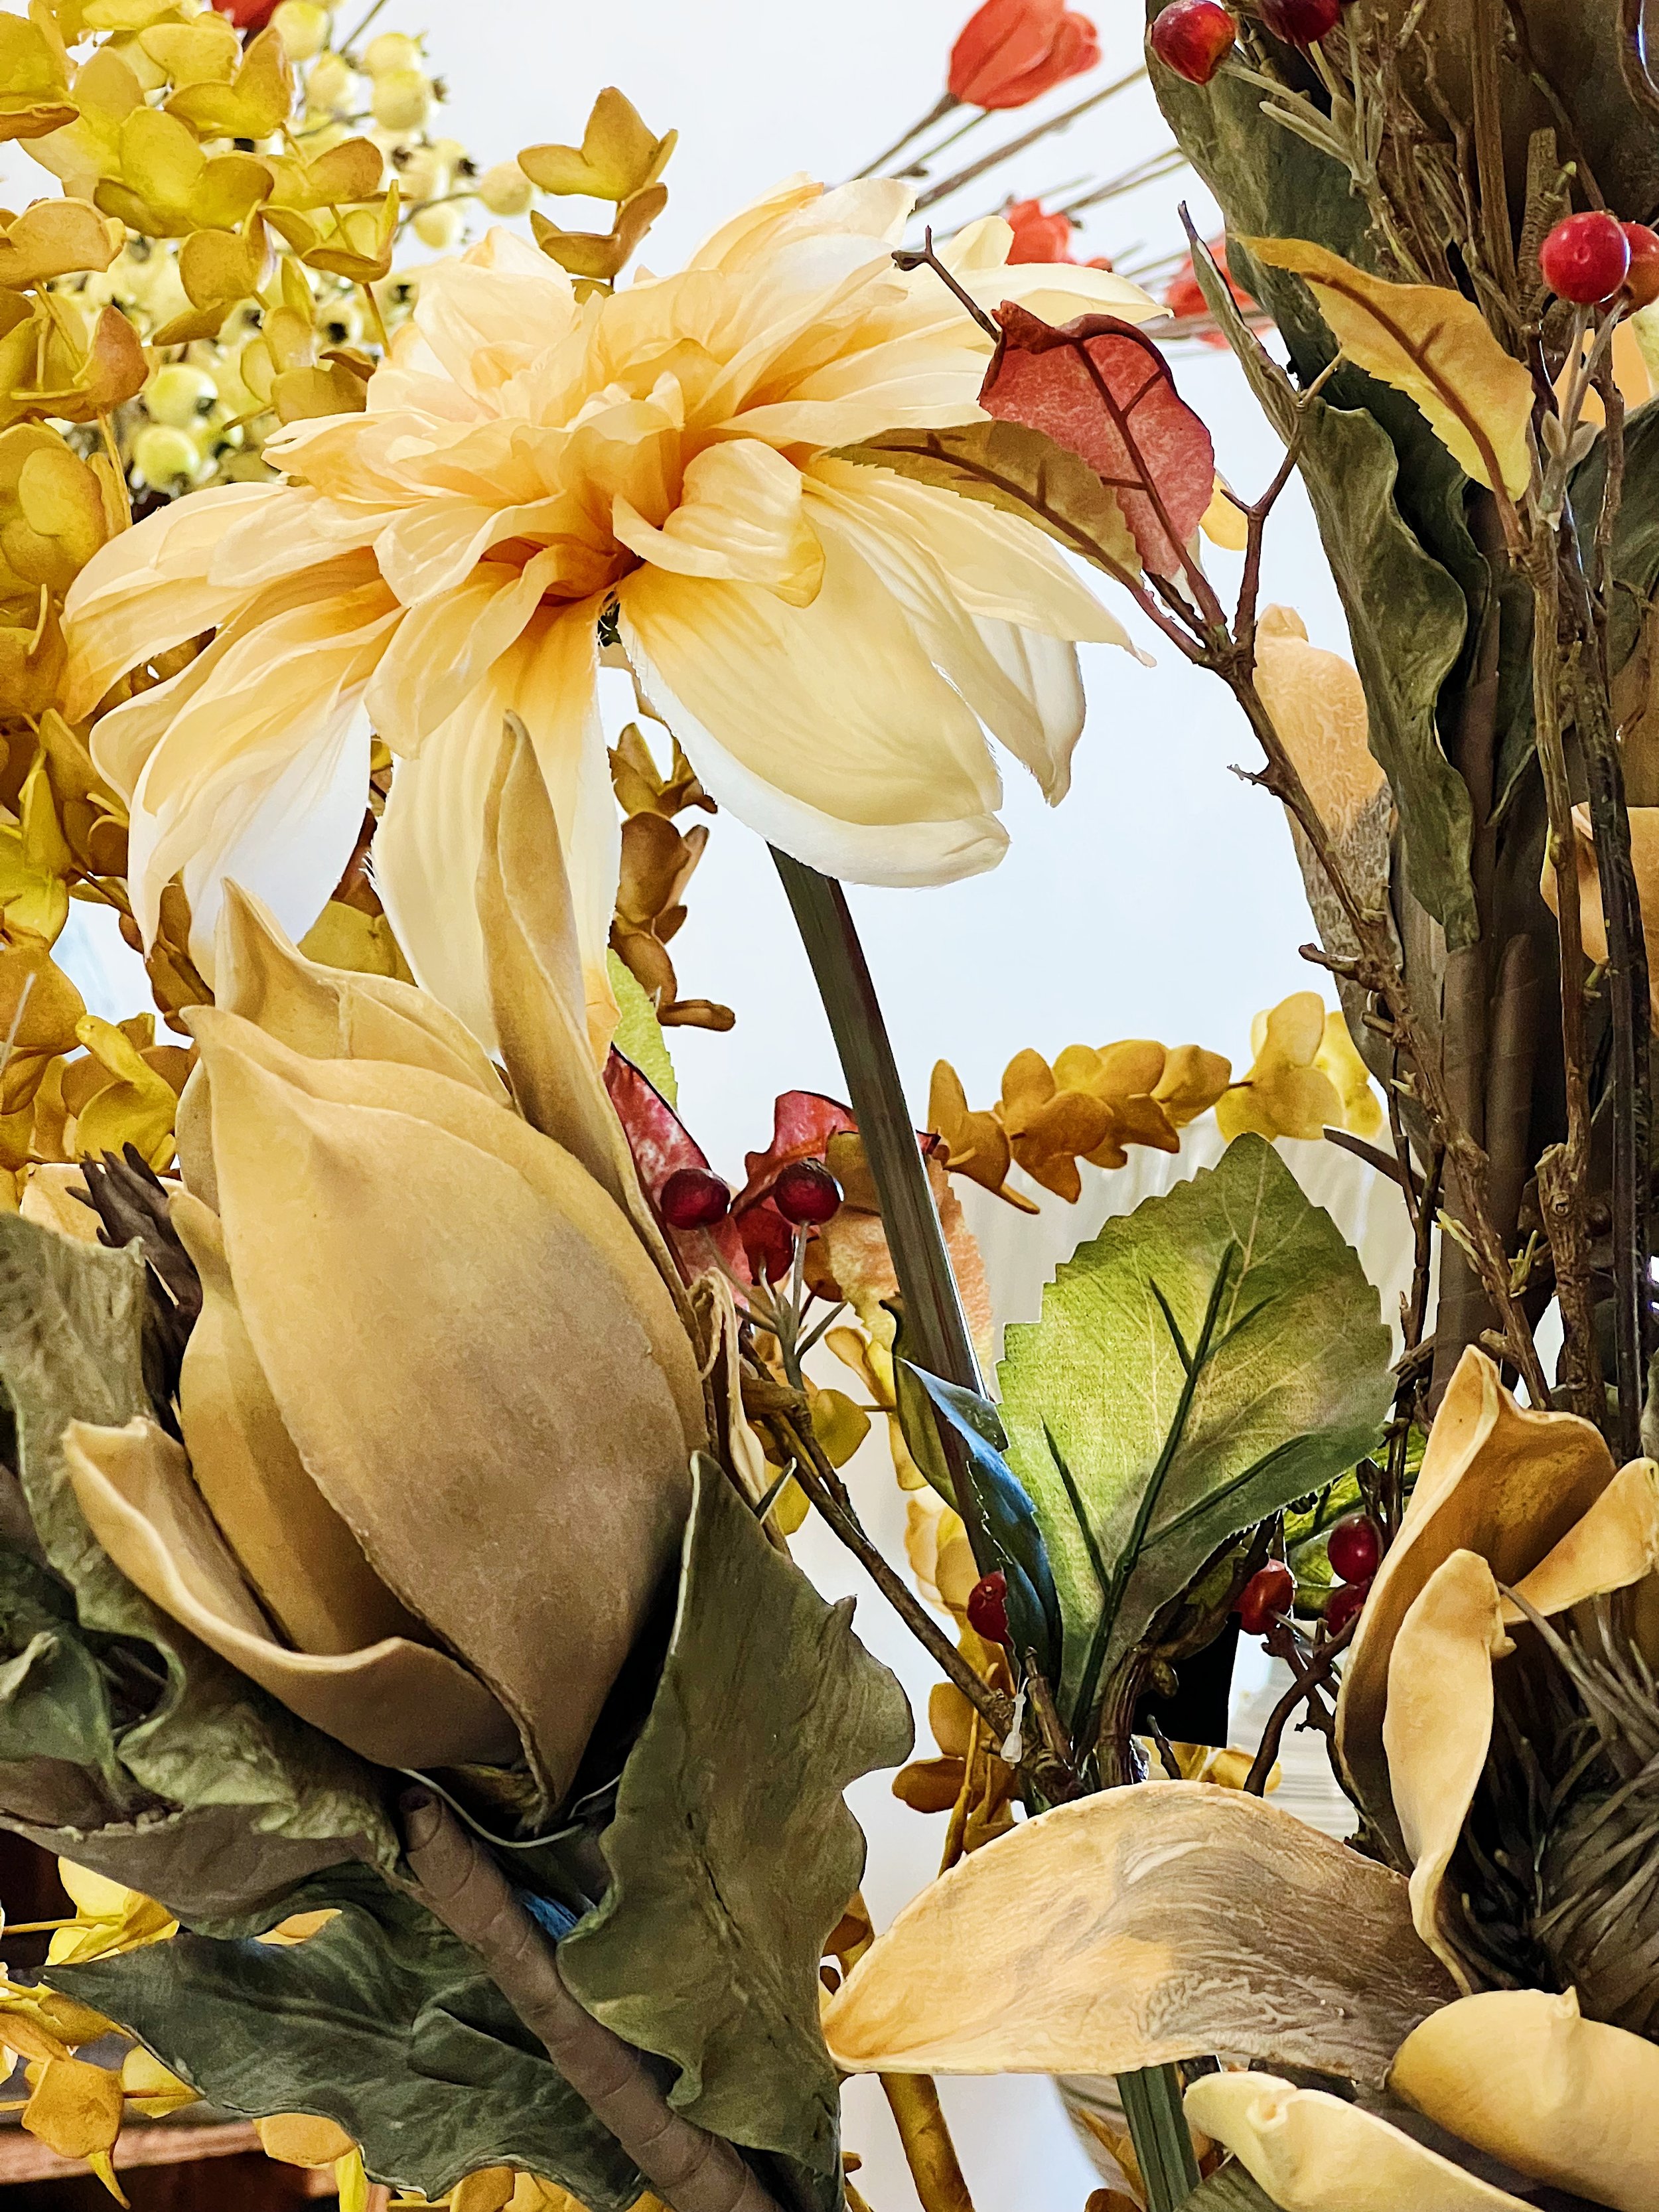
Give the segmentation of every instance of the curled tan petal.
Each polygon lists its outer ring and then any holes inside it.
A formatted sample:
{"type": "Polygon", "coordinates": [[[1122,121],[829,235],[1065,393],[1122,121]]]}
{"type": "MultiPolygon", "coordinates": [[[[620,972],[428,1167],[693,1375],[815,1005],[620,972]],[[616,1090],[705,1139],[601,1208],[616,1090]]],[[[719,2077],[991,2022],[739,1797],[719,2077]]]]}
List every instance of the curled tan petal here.
{"type": "MultiPolygon", "coordinates": [[[[1659,1569],[1659,1465],[1645,1458],[1627,1464],[1584,1516],[1516,1587],[1531,1610],[1547,1617],[1566,1610],[1589,1598],[1639,1583],[1659,1569]]],[[[1519,1607],[1508,1602],[1504,1619],[1511,1626],[1522,1617],[1519,1607]]]]}
{"type": "MultiPolygon", "coordinates": [[[[551,1799],[562,1795],[611,1685],[675,1557],[689,1503],[686,1403],[658,1352],[672,1337],[647,1326],[647,1291],[673,1316],[662,1282],[611,1200],[562,1149],[467,1088],[423,1070],[301,1060],[279,1048],[230,1015],[202,1024],[226,1249],[249,1339],[302,1462],[387,1585],[496,1695],[519,1723],[533,1774],[551,1799]]],[[[683,1332],[678,1342],[701,1420],[701,1384],[683,1332]]]]}
{"type": "Polygon", "coordinates": [[[1203,2076],[1188,2091],[1183,2106],[1191,2124],[1229,2148],[1282,2212],[1528,2212],[1525,2202],[1467,2172],[1380,2118],[1326,2092],[1299,2088],[1267,2074],[1226,2072],[1203,2076]]]}
{"type": "Polygon", "coordinates": [[[1455,1985],[1412,1932],[1406,1882],[1251,1795],[1194,1783],[1114,1789],[1048,1811],[966,1858],[915,1899],[872,1947],[825,2008],[823,2027],[834,2060],[847,2071],[1120,2073],[1222,2051],[1381,2083],[1404,2031],[1455,1996],[1455,1985]]]}
{"type": "Polygon", "coordinates": [[[616,1206],[569,1154],[514,1114],[477,1099],[467,1088],[427,1070],[367,1060],[313,1060],[291,1051],[264,1031],[216,1007],[194,1010],[204,1069],[216,1066],[227,1054],[240,1054],[314,1099],[410,1115],[497,1158],[572,1217],[574,1224],[623,1279],[636,1319],[647,1333],[653,1354],[681,1408],[688,1455],[708,1438],[703,1391],[691,1340],[660,1275],[616,1206]]]}
{"type": "Polygon", "coordinates": [[[1462,1990],[1470,1988],[1455,1946],[1441,1923],[1443,1884],[1489,1752],[1494,1711],[1492,1662],[1513,1649],[1504,1631],[1502,1601],[1491,1568],[1479,1553],[1460,1550],[1442,1564],[1417,1597],[1395,1638],[1389,1668],[1384,1738],[1396,1810],[1413,1866],[1410,1890],[1413,1923],[1419,1936],[1448,1967],[1462,1990]]]}
{"type": "Polygon", "coordinates": [[[375,1060],[430,1070],[473,1087],[494,1101],[504,1102],[506,1093],[489,1057],[465,1024],[428,994],[396,979],[327,968],[301,955],[264,905],[238,884],[228,882],[217,933],[216,1003],[221,1010],[249,1020],[295,1052],[310,1058],[375,1060]]]}
{"type": "Polygon", "coordinates": [[[1483,1992],[1449,2006],[1413,2031],[1398,2054],[1389,2084],[1395,2094],[1452,2132],[1528,2175],[1621,2212],[1659,2212],[1659,2161],[1654,2151],[1654,2114],[1659,2108],[1659,2046],[1624,2029],[1581,2018],[1576,1995],[1521,1990],[1483,1992]]]}
{"type": "Polygon", "coordinates": [[[625,1211],[639,1204],[638,1187],[623,1132],[608,1098],[587,1036],[582,963],[558,826],[529,738],[518,715],[509,714],[485,811],[483,845],[477,888],[492,1012],[518,1104],[532,1126],[565,1147],[625,1211]]]}
{"type": "Polygon", "coordinates": [[[1473,1346],[1465,1351],[1432,1425],[1418,1480],[1400,1532],[1373,1585],[1346,1668],[1338,1705],[1339,1744],[1348,1772],[1373,1822],[1403,1856],[1404,1840],[1392,1797],[1382,1735],[1390,1655],[1400,1625],[1433,1573],[1455,1550],[1470,1549],[1487,1559],[1498,1582],[1511,1587],[1529,1573],[1580,1519],[1612,1481],[1615,1469],[1605,1440],[1591,1424],[1570,1414],[1522,1408],[1503,1385],[1492,1360],[1473,1346]]]}
{"type": "Polygon", "coordinates": [[[283,1424],[241,1320],[217,1218],[198,1200],[183,1191],[171,1203],[170,1218],[202,1279],[204,1305],[184,1354],[179,1384],[180,1426],[197,1488],[262,1606],[289,1644],[313,1655],[344,1655],[394,1635],[422,1640],[420,1626],[376,1577],[356,1539],[307,1473],[283,1424]]]}
{"type": "Polygon", "coordinates": [[[64,1436],[65,1462],[76,1495],[94,1534],[123,1573],[167,1613],[301,1718],[377,1764],[412,1768],[505,1761],[514,1757],[519,1739],[511,1720],[482,1683],[443,1652],[404,1639],[391,1638],[350,1654],[325,1656],[293,1652],[276,1641],[197,1490],[183,1449],[152,1423],[138,1419],[120,1430],[73,1424],[64,1436]]]}
{"type": "MultiPolygon", "coordinates": [[[[1659,807],[1630,807],[1628,812],[1632,859],[1651,969],[1659,979],[1659,807]]],[[[1589,807],[1581,804],[1573,809],[1576,869],[1583,949],[1589,960],[1599,962],[1607,958],[1607,930],[1589,807]]],[[[1541,893],[1553,915],[1559,912],[1555,873],[1547,856],[1541,876],[1541,893]]],[[[1650,1020],[1659,1029],[1659,980],[1650,988],[1650,1020]]]]}

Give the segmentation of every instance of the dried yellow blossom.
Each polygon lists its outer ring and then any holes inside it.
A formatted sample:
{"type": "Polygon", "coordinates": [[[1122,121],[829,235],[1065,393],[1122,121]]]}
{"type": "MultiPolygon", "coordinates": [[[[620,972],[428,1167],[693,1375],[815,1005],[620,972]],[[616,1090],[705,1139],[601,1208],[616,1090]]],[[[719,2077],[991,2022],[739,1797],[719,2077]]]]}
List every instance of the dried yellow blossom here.
{"type": "Polygon", "coordinates": [[[1249,1130],[1267,1138],[1318,1139],[1328,1125],[1369,1137],[1382,1127],[1382,1112],[1340,1012],[1329,1014],[1317,992],[1296,993],[1255,1020],[1251,1039],[1255,1057],[1249,1074],[1224,1095],[1217,1107],[1218,1123],[1228,1140],[1249,1130]]]}
{"type": "Polygon", "coordinates": [[[120,1954],[170,1939],[177,1932],[178,1922],[160,1904],[99,1874],[59,1858],[59,1876],[77,1911],[74,1921],[53,1933],[48,1953],[48,1966],[74,1964],[120,1954]]]}
{"type": "Polygon", "coordinates": [[[118,2203],[127,2203],[117,2183],[109,2155],[119,2134],[125,2114],[125,2099],[120,2075],[74,2058],[50,2058],[30,2063],[25,2071],[31,2094],[21,2117],[21,2125],[62,2156],[85,2160],[118,2203]]]}

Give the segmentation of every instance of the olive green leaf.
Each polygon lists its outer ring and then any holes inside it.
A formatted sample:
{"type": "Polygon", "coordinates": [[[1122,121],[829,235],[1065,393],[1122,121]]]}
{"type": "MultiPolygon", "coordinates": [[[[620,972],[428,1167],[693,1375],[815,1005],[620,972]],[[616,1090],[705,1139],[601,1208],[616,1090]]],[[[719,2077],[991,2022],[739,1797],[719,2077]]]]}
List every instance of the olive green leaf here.
{"type": "Polygon", "coordinates": [[[839,451],[835,459],[882,467],[985,502],[1036,524],[1066,548],[1111,573],[1139,574],[1140,563],[1135,543],[1115,494],[1081,457],[1027,424],[987,420],[946,429],[901,429],[839,451]]]}
{"type": "MultiPolygon", "coordinates": [[[[106,1681],[105,1712],[79,1708],[101,1750],[94,1764],[106,1817],[83,1835],[77,1821],[32,1820],[24,1802],[0,1792],[0,1820],[122,1882],[159,1898],[194,1926],[229,1926],[321,1867],[357,1856],[393,1864],[397,1848],[368,1771],[329,1740],[305,1728],[174,1626],[125,1580],[91,1536],[64,1473],[59,1439],[71,1419],[117,1425],[149,1407],[141,1374],[145,1263],[136,1247],[118,1253],[76,1243],[12,1215],[0,1217],[0,1381],[12,1413],[21,1489],[49,1569],[74,1595],[74,1618],[58,1636],[56,1669],[75,1668],[82,1699],[92,1694],[87,1667],[69,1656],[72,1642],[99,1662],[106,1681]]],[[[25,1696],[44,1651],[15,1682],[9,1748],[20,1753],[25,1714],[40,1705],[25,1696]]]]}
{"type": "Polygon", "coordinates": [[[560,1946],[560,1962],[570,1990],[591,2013],[632,2044],[668,2059],[679,2072],[670,2101],[702,2125],[746,2148],[783,2154],[826,2209],[840,2202],[837,2081],[817,2025],[821,1947],[861,1879],[865,1841],[841,1794],[853,1778],[907,1757],[914,1735],[902,1690],[851,1632],[851,1601],[831,1606],[765,1535],[734,1487],[712,1460],[699,1457],[672,1645],[651,1713],[622,1777],[615,1820],[601,1841],[614,1881],[602,1904],[560,1946]]]}
{"type": "MultiPolygon", "coordinates": [[[[1401,814],[1410,887],[1456,948],[1475,939],[1480,929],[1468,864],[1474,823],[1468,790],[1442,748],[1436,710],[1473,647],[1491,576],[1463,520],[1467,478],[1409,398],[1346,363],[1307,412],[1300,466],[1342,602],[1370,714],[1371,747],[1389,776],[1401,814]]],[[[1263,115],[1260,91],[1223,73],[1206,88],[1188,85],[1154,61],[1152,73],[1161,104],[1184,149],[1219,200],[1233,233],[1313,239],[1364,270],[1374,260],[1364,208],[1340,164],[1263,115]]],[[[1331,363],[1336,343],[1306,286],[1288,272],[1255,263],[1236,236],[1229,246],[1232,276],[1272,311],[1304,385],[1331,363]]],[[[1247,332],[1200,252],[1194,264],[1212,313],[1231,337],[1257,397],[1283,436],[1290,434],[1295,389],[1247,332]]]]}
{"type": "Polygon", "coordinates": [[[283,1947],[181,1934],[171,1942],[51,1973],[51,1984],[122,2022],[161,2060],[226,2112],[250,2118],[301,2112],[332,2118],[360,2143],[373,2178],[436,2200],[469,2172],[489,2166],[515,2166],[559,2183],[592,2212],[624,2212],[643,2187],[636,2171],[507,2004],[471,1952],[416,1903],[394,1892],[369,1869],[340,1867],[308,1882],[283,1903],[282,1913],[335,1908],[339,1915],[301,1944],[283,1947]]]}
{"type": "Polygon", "coordinates": [[[1066,1626],[1063,1699],[1079,1716],[1158,1613],[1231,1536],[1330,1482],[1376,1443],[1389,1399],[1389,1341],[1376,1293],[1327,1213],[1310,1202],[1272,1146],[1249,1134],[1231,1144],[1219,1164],[1113,1221],[1056,1271],[1037,1322],[1011,1327],[1000,1376],[1011,1463],[1033,1500],[1048,1545],[1066,1626]]]}
{"type": "Polygon", "coordinates": [[[1242,2166],[1233,2160],[1222,2166],[1187,2198],[1180,2212],[1278,2212],[1273,2201],[1242,2166]]]}

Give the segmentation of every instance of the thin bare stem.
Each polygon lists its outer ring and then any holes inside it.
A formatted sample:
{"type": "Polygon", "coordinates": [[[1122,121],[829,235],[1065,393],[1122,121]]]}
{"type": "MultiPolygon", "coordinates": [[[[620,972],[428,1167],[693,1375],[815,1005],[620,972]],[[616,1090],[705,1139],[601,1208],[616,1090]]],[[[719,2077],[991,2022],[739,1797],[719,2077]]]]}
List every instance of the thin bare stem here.
{"type": "Polygon", "coordinates": [[[1120,92],[1143,80],[1146,72],[1143,65],[1037,125],[929,188],[917,200],[915,212],[919,214],[960,190],[1012,157],[1066,127],[1120,92]]]}
{"type": "Polygon", "coordinates": [[[854,182],[885,170],[889,163],[925,132],[961,105],[955,95],[947,91],[931,111],[902,133],[899,137],[854,174],[854,182]]]}

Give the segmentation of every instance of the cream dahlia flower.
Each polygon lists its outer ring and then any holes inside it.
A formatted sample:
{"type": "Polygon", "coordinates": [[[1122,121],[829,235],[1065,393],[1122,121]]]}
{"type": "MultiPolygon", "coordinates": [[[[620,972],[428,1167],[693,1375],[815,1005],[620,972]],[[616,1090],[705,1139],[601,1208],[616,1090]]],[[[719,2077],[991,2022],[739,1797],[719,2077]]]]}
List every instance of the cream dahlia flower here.
{"type": "Polygon", "coordinates": [[[1028,1820],[923,1890],[859,1962],[823,2014],[830,2055],[847,2071],[1112,2075],[1219,2055],[1234,2065],[1196,2078],[1185,2100],[1194,2126],[1226,2147],[1279,2212],[1527,2212],[1542,2190],[1551,2207],[1659,2212],[1659,1882],[1652,1848],[1659,1811],[1659,1466],[1641,1459],[1618,1471],[1600,1431],[1576,1416],[1518,1407],[1490,1359],[1468,1350],[1434,1422],[1411,1502],[1361,1617],[1338,1706],[1338,1743],[1373,1837],[1408,1873],[1382,1866],[1253,1796],[1200,1784],[1149,1782],[1084,1797],[1028,1820]]]}
{"type": "MultiPolygon", "coordinates": [[[[100,769],[131,801],[134,911],[149,938],[165,884],[180,874],[193,912],[192,957],[210,967],[222,882],[245,883],[297,934],[319,911],[350,853],[363,815],[371,728],[398,757],[376,849],[378,883],[416,975],[488,1040],[492,1035],[473,898],[484,802],[506,709],[527,724],[568,852],[595,1014],[609,1005],[603,967],[618,845],[596,697],[601,619],[710,791],[754,830],[824,871],[891,885],[945,880],[994,865],[1006,843],[988,732],[1058,800],[1084,715],[1074,641],[1127,641],[1046,537],[1016,517],[833,453],[888,429],[972,422],[990,342],[935,272],[892,264],[914,194],[883,179],[826,191],[795,179],[714,234],[682,272],[580,302],[561,269],[505,231],[423,275],[418,306],[368,386],[368,412],[294,424],[265,448],[289,481],[195,493],[125,533],[84,569],[68,602],[72,714],[86,714],[126,672],[207,629],[217,635],[186,670],[105,714],[93,738],[100,769]]],[[[1155,303],[1109,271],[1004,264],[1012,234],[997,219],[963,232],[950,259],[969,292],[1060,318],[1101,307],[1144,319],[1155,303]]]]}

